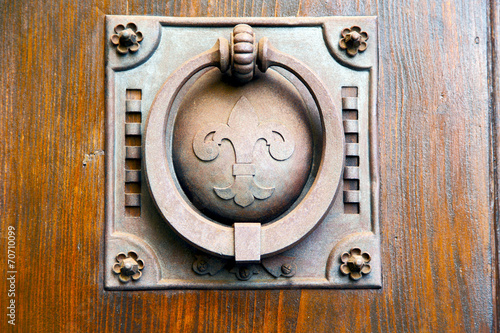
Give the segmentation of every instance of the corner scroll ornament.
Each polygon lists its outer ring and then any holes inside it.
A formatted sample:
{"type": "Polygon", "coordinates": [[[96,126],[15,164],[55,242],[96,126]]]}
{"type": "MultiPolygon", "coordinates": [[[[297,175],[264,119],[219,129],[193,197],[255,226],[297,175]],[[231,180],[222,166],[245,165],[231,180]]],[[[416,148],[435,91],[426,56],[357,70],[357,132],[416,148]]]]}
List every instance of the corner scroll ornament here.
{"type": "Polygon", "coordinates": [[[278,161],[284,161],[291,157],[294,151],[295,145],[291,134],[284,125],[272,122],[260,123],[251,103],[243,95],[234,106],[228,120],[227,124],[217,123],[209,123],[194,136],[193,147],[195,155],[203,161],[213,161],[219,156],[219,147],[224,139],[230,141],[235,152],[236,162],[232,167],[233,174],[235,178],[233,184],[227,187],[214,187],[215,194],[225,200],[233,199],[236,204],[244,208],[252,204],[255,198],[262,200],[269,198],[274,193],[274,187],[263,187],[255,183],[254,175],[257,169],[253,163],[253,152],[255,144],[258,140],[263,139],[269,147],[269,153],[272,158],[278,161]]]}

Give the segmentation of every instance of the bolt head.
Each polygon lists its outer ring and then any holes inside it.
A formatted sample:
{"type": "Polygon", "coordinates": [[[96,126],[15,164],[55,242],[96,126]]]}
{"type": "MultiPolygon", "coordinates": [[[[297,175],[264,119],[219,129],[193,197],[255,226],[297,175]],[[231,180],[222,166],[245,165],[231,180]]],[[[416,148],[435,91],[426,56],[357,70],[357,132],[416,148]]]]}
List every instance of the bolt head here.
{"type": "Polygon", "coordinates": [[[350,38],[354,41],[359,41],[361,39],[361,35],[356,31],[352,31],[350,34],[350,38]]]}
{"type": "Polygon", "coordinates": [[[199,260],[196,267],[197,267],[197,268],[200,272],[204,272],[208,269],[208,265],[209,266],[207,261],[203,260],[199,260]]]}
{"type": "Polygon", "coordinates": [[[119,35],[120,44],[124,45],[125,46],[130,46],[136,43],[137,37],[135,33],[132,29],[128,28],[120,32],[119,35]]]}
{"type": "Polygon", "coordinates": [[[281,266],[281,270],[283,274],[288,275],[292,272],[292,266],[289,264],[284,264],[281,266]]]}
{"type": "Polygon", "coordinates": [[[246,267],[241,267],[239,271],[240,277],[245,279],[249,277],[251,273],[250,270],[246,267]]]}
{"type": "Polygon", "coordinates": [[[349,269],[353,272],[360,272],[365,264],[365,261],[361,255],[353,254],[352,254],[347,263],[349,267],[349,269]]]}
{"type": "Polygon", "coordinates": [[[357,267],[361,268],[364,264],[364,260],[360,257],[356,258],[355,259],[354,263],[357,267]]]}
{"type": "Polygon", "coordinates": [[[132,258],[126,258],[122,260],[121,265],[121,273],[125,275],[130,276],[134,275],[139,272],[139,266],[137,262],[132,258]]]}

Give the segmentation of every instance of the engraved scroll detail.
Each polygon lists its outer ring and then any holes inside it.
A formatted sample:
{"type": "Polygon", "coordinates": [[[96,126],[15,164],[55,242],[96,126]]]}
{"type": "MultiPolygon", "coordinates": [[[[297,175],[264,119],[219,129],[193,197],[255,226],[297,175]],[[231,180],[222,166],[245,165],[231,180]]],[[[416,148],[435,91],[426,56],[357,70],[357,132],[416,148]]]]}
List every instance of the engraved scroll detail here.
{"type": "Polygon", "coordinates": [[[210,123],[197,132],[193,141],[194,154],[203,161],[211,161],[217,159],[222,140],[230,141],[235,152],[236,162],[232,167],[234,179],[233,184],[227,187],[214,187],[215,193],[224,200],[234,199],[235,203],[242,207],[246,207],[252,204],[255,198],[262,200],[269,198],[274,191],[274,187],[263,187],[255,183],[255,167],[253,163],[253,151],[256,142],[261,139],[265,140],[268,147],[270,156],[277,161],[284,161],[291,157],[294,151],[295,145],[291,134],[285,126],[279,123],[269,122],[260,123],[252,105],[243,95],[234,106],[229,117],[227,124],[217,123],[210,123]]]}

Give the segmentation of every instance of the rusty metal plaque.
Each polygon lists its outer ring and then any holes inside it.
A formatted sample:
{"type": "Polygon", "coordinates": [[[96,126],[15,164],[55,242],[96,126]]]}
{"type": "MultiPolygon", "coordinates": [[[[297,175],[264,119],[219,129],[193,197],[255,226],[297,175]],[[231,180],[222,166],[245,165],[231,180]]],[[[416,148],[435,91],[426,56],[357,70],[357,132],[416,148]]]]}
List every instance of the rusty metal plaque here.
{"type": "Polygon", "coordinates": [[[381,288],[381,270],[379,224],[379,187],[377,159],[377,21],[375,17],[273,18],[182,18],[134,16],[106,16],[107,139],[106,154],[106,221],[104,278],[106,290],[125,290],[183,288],[250,289],[273,288],[381,288]]]}

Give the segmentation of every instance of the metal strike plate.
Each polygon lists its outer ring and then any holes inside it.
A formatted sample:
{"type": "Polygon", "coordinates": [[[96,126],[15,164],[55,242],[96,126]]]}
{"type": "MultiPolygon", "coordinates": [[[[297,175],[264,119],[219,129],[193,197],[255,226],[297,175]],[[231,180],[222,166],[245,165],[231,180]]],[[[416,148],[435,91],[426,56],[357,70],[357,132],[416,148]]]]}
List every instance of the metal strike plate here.
{"type": "Polygon", "coordinates": [[[291,288],[381,288],[381,271],[379,221],[379,189],[377,153],[377,21],[375,17],[273,18],[187,18],[128,16],[106,16],[107,141],[106,228],[104,277],[106,289],[119,290],[186,288],[248,289],[291,288]]]}

